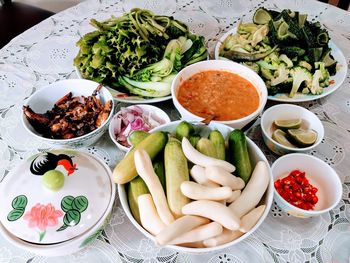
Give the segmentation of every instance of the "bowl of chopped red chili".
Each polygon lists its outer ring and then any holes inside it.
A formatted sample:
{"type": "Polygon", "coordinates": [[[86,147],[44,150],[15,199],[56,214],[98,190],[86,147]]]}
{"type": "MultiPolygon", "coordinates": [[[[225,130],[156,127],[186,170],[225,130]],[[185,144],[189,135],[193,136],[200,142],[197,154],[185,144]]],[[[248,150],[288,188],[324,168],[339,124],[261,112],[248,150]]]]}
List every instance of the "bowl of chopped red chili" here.
{"type": "Polygon", "coordinates": [[[274,162],[272,166],[272,170],[274,181],[274,199],[279,207],[286,212],[295,217],[306,218],[320,215],[333,209],[339,202],[342,196],[342,185],[339,177],[335,170],[325,162],[315,156],[298,153],[285,155],[281,157],[274,162]]]}

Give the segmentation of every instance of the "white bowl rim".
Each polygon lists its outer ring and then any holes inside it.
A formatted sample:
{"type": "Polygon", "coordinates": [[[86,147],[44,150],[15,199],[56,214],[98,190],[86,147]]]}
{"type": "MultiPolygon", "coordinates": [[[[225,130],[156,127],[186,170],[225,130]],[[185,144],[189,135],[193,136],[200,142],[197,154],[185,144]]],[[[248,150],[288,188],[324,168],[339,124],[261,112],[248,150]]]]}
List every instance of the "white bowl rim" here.
{"type": "MultiPolygon", "coordinates": [[[[274,193],[273,178],[272,170],[266,157],[260,148],[247,136],[246,136],[248,143],[258,150],[260,156],[262,156],[262,160],[268,165],[269,173],[269,184],[264,194],[266,197],[266,207],[263,214],[258,221],[251,230],[244,234],[238,238],[232,241],[218,246],[205,248],[195,248],[185,247],[173,245],[168,245],[164,246],[164,247],[187,253],[208,253],[216,251],[222,249],[230,247],[242,241],[255,232],[257,228],[261,225],[266,218],[269,212],[272,205],[274,193]]],[[[131,222],[141,233],[150,239],[154,242],[156,242],[155,237],[143,228],[135,219],[131,214],[128,202],[125,203],[123,197],[122,199],[121,193],[123,190],[126,194],[126,190],[124,185],[118,184],[118,191],[119,199],[124,211],[131,222]]],[[[172,124],[178,124],[183,120],[178,120],[157,127],[151,130],[150,133],[161,130],[165,126],[172,124]]],[[[215,125],[222,125],[231,130],[231,131],[235,129],[229,126],[219,123],[215,123],[215,125]]],[[[198,124],[198,122],[189,122],[192,123],[198,124]]]]}
{"type": "Polygon", "coordinates": [[[284,103],[285,104],[279,104],[272,106],[263,112],[260,123],[261,129],[265,136],[272,140],[274,144],[275,144],[283,149],[285,149],[294,152],[304,152],[312,149],[318,146],[321,142],[324,137],[324,127],[321,121],[314,113],[307,109],[303,107],[297,105],[284,103]],[[307,147],[299,148],[294,148],[283,145],[272,139],[272,137],[268,135],[268,134],[263,124],[266,117],[270,112],[271,111],[276,109],[277,108],[282,108],[284,107],[288,107],[297,108],[310,113],[317,119],[319,123],[322,128],[321,130],[321,134],[318,134],[318,136],[316,142],[312,145],[307,147]]]}
{"type": "Polygon", "coordinates": [[[332,205],[327,208],[320,210],[305,210],[297,207],[287,202],[277,191],[273,184],[274,194],[275,194],[280,197],[282,201],[286,206],[291,207],[297,212],[303,213],[307,214],[311,216],[315,215],[319,215],[327,212],[333,209],[337,206],[341,199],[343,190],[342,189],[342,184],[340,179],[336,171],[330,166],[322,160],[314,156],[302,153],[292,153],[280,157],[272,164],[271,169],[272,173],[276,165],[276,163],[283,161],[283,160],[291,157],[292,156],[299,156],[305,158],[309,158],[319,163],[319,164],[326,165],[330,168],[333,173],[336,183],[341,190],[339,195],[336,200],[332,205]]]}
{"type": "MultiPolygon", "coordinates": [[[[57,139],[47,138],[35,133],[28,128],[26,123],[24,121],[26,117],[24,115],[23,111],[21,111],[22,115],[21,122],[25,129],[31,134],[38,138],[50,143],[56,142],[65,143],[70,143],[87,138],[88,137],[104,128],[104,127],[110,120],[113,115],[113,111],[115,106],[114,102],[113,97],[108,89],[104,86],[103,85],[103,89],[106,91],[112,102],[112,107],[108,118],[107,119],[101,126],[94,130],[82,136],[77,137],[69,139],[57,139]]],[[[63,79],[65,80],[60,80],[44,86],[35,92],[28,98],[26,100],[23,105],[24,106],[28,106],[28,104],[33,97],[36,96],[40,95],[40,94],[58,83],[76,81],[89,82],[96,83],[94,84],[99,85],[99,83],[90,80],[82,79],[63,79]]],[[[29,122],[27,124],[31,125],[29,122]]]]}
{"type": "MultiPolygon", "coordinates": [[[[175,84],[176,80],[180,78],[184,71],[192,67],[198,66],[200,64],[209,64],[215,61],[215,63],[230,65],[234,67],[243,68],[259,79],[263,85],[261,88],[259,88],[248,80],[255,88],[257,92],[261,91],[261,100],[262,102],[256,110],[250,114],[242,118],[234,120],[229,120],[221,121],[213,120],[212,122],[223,124],[233,124],[247,121],[253,118],[263,111],[267,101],[267,89],[265,83],[258,74],[249,68],[238,63],[233,61],[217,60],[213,59],[211,60],[207,60],[198,62],[188,66],[184,68],[180,71],[178,73],[175,77],[172,83],[171,90],[172,99],[178,103],[182,110],[186,112],[190,116],[199,120],[204,120],[204,118],[196,115],[189,111],[184,107],[182,105],[178,100],[175,93],[175,84]]],[[[228,71],[230,70],[219,69],[222,71],[228,71]]],[[[215,70],[214,66],[212,70],[215,70]]],[[[246,78],[242,77],[243,78],[247,80],[246,78]]]]}
{"type": "MultiPolygon", "coordinates": [[[[158,111],[163,113],[161,114],[164,114],[164,118],[160,118],[166,122],[163,125],[171,122],[171,120],[168,114],[162,109],[158,107],[153,105],[143,104],[133,104],[131,105],[127,106],[124,108],[129,108],[137,106],[138,107],[145,109],[149,109],[154,111],[154,112],[158,111]]],[[[127,147],[119,143],[115,138],[114,133],[112,130],[112,125],[114,118],[120,114],[120,110],[114,114],[111,119],[108,130],[109,130],[109,135],[111,139],[117,146],[122,148],[124,151],[128,151],[130,148],[131,147],[127,147]]]]}

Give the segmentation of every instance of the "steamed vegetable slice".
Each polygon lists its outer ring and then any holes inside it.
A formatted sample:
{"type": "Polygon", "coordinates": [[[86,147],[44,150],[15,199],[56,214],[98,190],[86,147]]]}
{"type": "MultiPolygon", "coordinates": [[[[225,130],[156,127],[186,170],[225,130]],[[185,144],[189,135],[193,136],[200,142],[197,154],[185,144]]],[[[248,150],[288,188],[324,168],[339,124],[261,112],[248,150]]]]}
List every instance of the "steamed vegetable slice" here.
{"type": "Polygon", "coordinates": [[[182,182],[181,189],[182,194],[193,200],[207,200],[218,201],[227,199],[232,196],[232,192],[231,188],[226,186],[222,187],[214,187],[204,186],[200,184],[194,182],[188,181],[182,182]]]}
{"type": "Polygon", "coordinates": [[[179,236],[168,242],[168,244],[176,244],[191,243],[200,241],[208,239],[216,236],[221,234],[223,230],[223,228],[219,223],[215,222],[211,222],[211,223],[200,226],[194,229],[179,236]]]}
{"type": "Polygon", "coordinates": [[[235,167],[230,163],[223,160],[219,160],[205,155],[201,153],[194,148],[186,137],[185,136],[182,140],[182,149],[187,159],[191,161],[192,163],[200,165],[204,167],[210,166],[211,165],[215,165],[221,167],[227,171],[229,172],[233,172],[235,171],[235,167]]]}
{"type": "Polygon", "coordinates": [[[179,218],[170,224],[166,226],[163,230],[156,235],[156,240],[159,245],[164,245],[179,236],[199,226],[210,223],[208,222],[210,221],[206,218],[197,216],[190,215],[186,215],[184,216],[179,218]]]}
{"type": "Polygon", "coordinates": [[[188,215],[192,215],[201,216],[212,220],[219,223],[226,228],[232,230],[236,230],[239,228],[240,220],[234,211],[228,207],[224,205],[214,201],[204,200],[200,200],[198,201],[194,201],[184,206],[182,209],[183,214],[188,215]]]}
{"type": "Polygon", "coordinates": [[[212,165],[214,166],[207,166],[205,169],[205,174],[207,178],[216,183],[221,185],[230,187],[233,190],[240,190],[244,188],[245,184],[243,179],[239,177],[237,177],[228,172],[224,169],[222,167],[216,166],[212,165]]]}
{"type": "Polygon", "coordinates": [[[266,207],[266,205],[261,205],[256,208],[255,208],[241,218],[241,224],[239,228],[239,231],[246,233],[252,229],[256,224],[259,220],[264,212],[266,207]]]}
{"type": "Polygon", "coordinates": [[[229,207],[239,218],[246,214],[256,206],[260,201],[268,186],[270,177],[268,167],[266,163],[260,160],[256,165],[254,169],[251,177],[249,181],[246,186],[237,200],[232,203],[229,207]]]}
{"type": "Polygon", "coordinates": [[[223,232],[219,235],[217,236],[203,241],[204,246],[207,247],[213,247],[221,245],[232,241],[238,238],[244,234],[244,233],[241,232],[237,230],[235,231],[224,228],[223,232]]]}
{"type": "Polygon", "coordinates": [[[145,195],[140,195],[138,198],[139,209],[140,213],[140,218],[141,224],[147,231],[153,235],[156,235],[164,229],[166,225],[164,223],[161,219],[156,209],[152,196],[149,194],[143,194],[145,195]]]}
{"type": "Polygon", "coordinates": [[[238,199],[238,198],[241,194],[241,190],[234,190],[233,192],[232,190],[231,196],[227,199],[226,200],[227,203],[231,203],[238,199]]]}
{"type": "Polygon", "coordinates": [[[171,224],[175,220],[169,208],[165,194],[160,181],[158,177],[155,173],[153,169],[152,162],[149,155],[144,149],[140,148],[135,151],[134,154],[135,164],[137,172],[142,179],[143,179],[147,186],[151,194],[153,199],[159,215],[162,221],[167,225],[171,224]]]}
{"type": "Polygon", "coordinates": [[[190,174],[193,180],[198,183],[205,186],[214,187],[219,187],[219,184],[216,183],[208,179],[206,175],[205,174],[205,168],[199,165],[195,165],[191,168],[190,173],[190,174]]]}

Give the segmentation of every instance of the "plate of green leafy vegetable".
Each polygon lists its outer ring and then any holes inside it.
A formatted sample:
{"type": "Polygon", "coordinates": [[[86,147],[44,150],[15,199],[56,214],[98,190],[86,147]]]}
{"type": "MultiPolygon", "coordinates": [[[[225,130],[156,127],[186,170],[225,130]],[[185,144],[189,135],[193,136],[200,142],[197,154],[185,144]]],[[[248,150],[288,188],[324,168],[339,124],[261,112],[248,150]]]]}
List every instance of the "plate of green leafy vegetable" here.
{"type": "Polygon", "coordinates": [[[318,99],[328,95],[338,89],[345,79],[347,71],[346,59],[340,49],[332,42],[326,29],[318,22],[311,22],[307,20],[307,15],[285,9],[280,12],[259,7],[255,12],[252,23],[239,23],[237,27],[229,31],[221,37],[215,48],[215,59],[227,59],[239,62],[251,68],[261,76],[267,87],[270,100],[286,102],[303,102],[318,99]]]}
{"type": "Polygon", "coordinates": [[[149,10],[139,9],[133,9],[119,17],[114,17],[102,22],[91,19],[90,24],[97,30],[85,34],[77,43],[79,51],[73,62],[79,77],[90,79],[108,86],[116,100],[131,103],[149,103],[163,101],[171,98],[171,84],[177,72],[188,65],[207,59],[208,53],[205,44],[204,37],[191,33],[186,25],[170,16],[156,15],[149,10]]]}

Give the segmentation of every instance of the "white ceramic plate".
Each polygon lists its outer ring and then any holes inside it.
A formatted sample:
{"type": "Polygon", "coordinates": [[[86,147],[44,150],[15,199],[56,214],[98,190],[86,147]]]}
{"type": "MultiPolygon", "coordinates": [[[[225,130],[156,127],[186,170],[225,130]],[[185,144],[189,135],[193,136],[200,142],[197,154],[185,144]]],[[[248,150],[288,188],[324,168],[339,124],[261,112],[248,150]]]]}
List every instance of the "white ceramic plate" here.
{"type": "MultiPolygon", "coordinates": [[[[322,94],[318,95],[307,95],[299,93],[294,96],[293,98],[289,98],[287,94],[277,94],[272,96],[270,94],[267,99],[281,102],[289,102],[293,103],[298,102],[304,102],[319,99],[328,95],[332,93],[338,89],[341,85],[345,79],[347,74],[347,63],[345,58],[343,54],[339,48],[338,48],[334,42],[330,41],[329,46],[332,50],[331,54],[338,63],[340,65],[339,69],[335,75],[330,78],[335,82],[326,88],[325,88],[322,94]]],[[[216,45],[214,54],[216,59],[220,59],[219,52],[220,47],[225,39],[230,35],[236,34],[237,30],[237,26],[224,34],[219,40],[216,45]]]]}
{"type": "MultiPolygon", "coordinates": [[[[110,92],[115,100],[118,101],[122,102],[127,103],[137,104],[155,103],[168,100],[171,99],[171,94],[167,96],[163,97],[156,98],[152,98],[146,99],[142,97],[135,95],[130,95],[111,88],[107,86],[105,86],[110,92]]],[[[84,79],[79,70],[76,66],[75,68],[76,73],[79,79],[84,79]]]]}
{"type": "Polygon", "coordinates": [[[1,185],[0,192],[0,220],[3,226],[13,235],[25,241],[37,244],[53,244],[67,241],[83,234],[97,224],[106,212],[111,200],[113,193],[110,170],[104,163],[90,154],[69,150],[50,151],[50,157],[45,152],[32,156],[20,164],[7,175],[1,185]],[[62,172],[64,176],[64,186],[55,193],[42,185],[42,174],[50,169],[62,172]]]}

